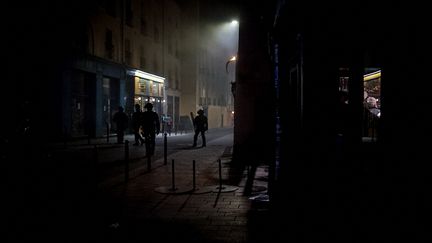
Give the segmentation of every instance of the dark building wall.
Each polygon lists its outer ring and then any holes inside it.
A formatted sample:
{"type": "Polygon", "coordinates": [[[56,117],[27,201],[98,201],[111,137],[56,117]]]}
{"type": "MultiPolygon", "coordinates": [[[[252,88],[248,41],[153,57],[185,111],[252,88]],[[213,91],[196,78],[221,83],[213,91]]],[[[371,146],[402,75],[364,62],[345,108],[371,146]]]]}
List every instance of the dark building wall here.
{"type": "Polygon", "coordinates": [[[5,74],[5,83],[9,83],[9,87],[4,90],[8,93],[4,96],[10,105],[7,113],[12,115],[16,122],[12,122],[7,126],[11,137],[17,137],[19,132],[22,128],[16,126],[26,119],[20,116],[26,113],[31,125],[30,130],[32,134],[31,139],[39,140],[40,145],[45,140],[51,138],[62,131],[62,101],[61,93],[62,85],[62,71],[69,61],[71,56],[80,55],[84,50],[80,49],[80,44],[84,39],[86,14],[92,9],[92,4],[81,1],[64,1],[60,4],[20,1],[15,3],[11,3],[6,6],[6,10],[1,22],[5,24],[4,52],[4,56],[7,63],[7,68],[5,74]]]}
{"type": "MultiPolygon", "coordinates": [[[[419,156],[427,154],[423,139],[430,131],[425,113],[429,106],[423,79],[427,79],[422,65],[427,45],[419,38],[425,31],[420,31],[424,17],[419,6],[396,3],[378,3],[366,2],[341,5],[325,3],[311,7],[304,3],[286,1],[286,5],[280,14],[274,34],[280,53],[279,59],[281,98],[280,103],[282,139],[281,176],[274,191],[284,210],[288,211],[290,207],[303,212],[298,214],[298,219],[340,229],[344,227],[343,219],[350,216],[354,223],[350,225],[352,232],[366,232],[379,238],[390,235],[393,240],[408,232],[415,232],[416,237],[424,237],[425,233],[416,222],[422,218],[421,213],[413,212],[420,208],[423,212],[430,211],[427,206],[419,206],[423,199],[431,200],[422,190],[428,184],[426,164],[419,156]],[[377,67],[382,69],[382,113],[377,144],[362,143],[361,124],[363,89],[363,76],[365,67],[377,67]],[[339,68],[347,68],[350,79],[349,88],[349,103],[347,117],[348,130],[344,140],[344,150],[337,146],[334,120],[336,112],[339,68]],[[300,124],[296,123],[296,105],[292,105],[293,86],[290,82],[290,70],[300,63],[301,56],[303,60],[303,116],[300,124]],[[424,87],[411,92],[406,88],[414,84],[424,87]],[[292,200],[283,200],[288,194],[292,200]],[[302,37],[300,49],[298,36],[302,37]],[[420,70],[414,75],[412,70],[420,70]]],[[[313,226],[307,224],[303,230],[312,231],[313,226]]],[[[347,235],[340,234],[334,237],[351,237],[347,235]]]]}
{"type": "Polygon", "coordinates": [[[274,136],[275,132],[274,111],[274,87],[272,83],[271,68],[271,62],[268,50],[268,38],[267,34],[268,28],[268,19],[262,19],[263,15],[258,15],[256,10],[245,4],[240,20],[238,58],[236,68],[235,113],[234,136],[234,145],[235,153],[238,159],[250,163],[268,162],[272,160],[274,151],[274,136]]]}

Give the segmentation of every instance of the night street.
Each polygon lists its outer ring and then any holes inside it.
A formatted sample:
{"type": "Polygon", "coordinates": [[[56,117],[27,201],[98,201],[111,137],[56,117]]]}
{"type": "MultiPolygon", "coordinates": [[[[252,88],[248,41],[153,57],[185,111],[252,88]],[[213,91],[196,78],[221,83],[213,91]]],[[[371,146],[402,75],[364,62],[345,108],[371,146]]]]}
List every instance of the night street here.
{"type": "Polygon", "coordinates": [[[2,48],[0,143],[0,158],[6,181],[3,212],[8,242],[275,242],[432,242],[432,232],[429,220],[432,216],[431,171],[429,167],[431,127],[430,77],[431,15],[426,2],[387,1],[201,0],[62,0],[57,2],[16,0],[4,3],[1,16],[2,48]]]}

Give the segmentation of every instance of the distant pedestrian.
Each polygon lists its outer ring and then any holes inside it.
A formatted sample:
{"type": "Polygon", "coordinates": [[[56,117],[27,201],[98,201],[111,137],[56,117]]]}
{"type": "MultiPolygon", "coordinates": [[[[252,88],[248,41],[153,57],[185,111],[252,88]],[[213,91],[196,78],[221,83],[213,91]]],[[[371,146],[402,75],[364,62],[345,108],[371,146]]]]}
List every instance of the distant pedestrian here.
{"type": "Polygon", "coordinates": [[[138,145],[143,145],[144,143],[144,139],[141,135],[141,130],[140,132],[143,117],[143,113],[139,104],[135,104],[135,111],[132,115],[132,124],[134,132],[135,143],[133,145],[137,146],[138,145]]]}
{"type": "Polygon", "coordinates": [[[155,141],[156,135],[158,135],[160,131],[160,122],[158,114],[156,112],[152,111],[153,107],[152,103],[148,103],[143,107],[147,109],[142,115],[142,123],[143,135],[145,139],[146,147],[146,156],[150,156],[154,155],[155,147],[155,141]]]}
{"type": "Polygon", "coordinates": [[[204,111],[201,109],[197,111],[198,115],[198,116],[195,117],[193,121],[194,125],[195,132],[194,137],[193,147],[196,147],[197,145],[197,139],[199,134],[201,133],[202,141],[202,147],[206,147],[206,140],[205,133],[208,129],[208,120],[206,116],[204,115],[204,111]]]}
{"type": "Polygon", "coordinates": [[[115,114],[114,113],[113,120],[116,124],[117,139],[117,143],[121,145],[124,141],[124,133],[126,129],[128,126],[128,117],[124,111],[123,107],[120,106],[115,114]]]}

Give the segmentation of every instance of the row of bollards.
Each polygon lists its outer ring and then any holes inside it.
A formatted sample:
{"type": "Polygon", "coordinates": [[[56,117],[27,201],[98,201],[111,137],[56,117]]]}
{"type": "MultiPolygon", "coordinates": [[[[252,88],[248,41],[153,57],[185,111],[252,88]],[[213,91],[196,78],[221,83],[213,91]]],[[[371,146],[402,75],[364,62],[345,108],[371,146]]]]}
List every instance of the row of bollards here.
{"type": "MultiPolygon", "coordinates": [[[[125,164],[124,173],[125,177],[125,181],[126,183],[129,179],[129,141],[127,140],[125,140],[125,145],[124,152],[125,150],[124,158],[125,164]]],[[[164,137],[164,163],[166,166],[167,162],[167,135],[165,132],[164,137]]],[[[151,157],[148,153],[147,155],[147,170],[150,171],[151,171],[151,157]]]]}
{"type": "MultiPolygon", "coordinates": [[[[190,193],[199,194],[213,192],[231,192],[236,191],[239,187],[233,186],[223,185],[222,174],[222,170],[221,159],[218,159],[218,168],[219,182],[217,186],[206,186],[199,189],[196,185],[196,160],[192,160],[192,188],[180,188],[176,186],[175,179],[175,161],[176,160],[172,159],[171,168],[171,186],[169,187],[162,186],[155,189],[156,192],[168,194],[177,194],[190,193]]],[[[125,182],[129,182],[129,167],[130,163],[129,154],[129,141],[125,139],[124,156],[124,178],[125,182]]],[[[164,165],[168,164],[167,163],[167,135],[165,132],[164,137],[164,165]]],[[[94,160],[95,166],[98,162],[98,154],[97,147],[98,146],[94,145],[94,160]]],[[[151,156],[147,156],[147,170],[151,172],[151,156]]]]}
{"type": "Polygon", "coordinates": [[[219,192],[217,193],[226,192],[231,192],[236,191],[239,187],[233,186],[223,185],[222,180],[222,172],[221,159],[218,159],[219,167],[219,184],[216,186],[207,186],[199,189],[196,185],[196,162],[194,159],[192,162],[192,188],[184,189],[186,188],[180,188],[176,186],[175,181],[175,162],[173,158],[172,162],[171,177],[171,187],[163,186],[153,189],[157,192],[165,194],[182,194],[187,193],[200,194],[212,192],[219,192]]]}

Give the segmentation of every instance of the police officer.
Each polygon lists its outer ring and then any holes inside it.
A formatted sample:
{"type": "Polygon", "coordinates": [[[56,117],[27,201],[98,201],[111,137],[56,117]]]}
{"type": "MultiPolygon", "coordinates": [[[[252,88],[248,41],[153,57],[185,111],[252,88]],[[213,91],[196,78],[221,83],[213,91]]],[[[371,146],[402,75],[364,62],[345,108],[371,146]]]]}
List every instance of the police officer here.
{"type": "Polygon", "coordinates": [[[140,144],[143,145],[144,143],[144,139],[141,135],[140,132],[142,121],[142,114],[141,108],[139,104],[135,104],[135,111],[132,115],[132,123],[134,132],[135,142],[133,145],[135,145],[135,146],[140,144]]]}
{"type": "Polygon", "coordinates": [[[156,135],[158,135],[160,131],[160,122],[158,114],[152,110],[154,106],[150,103],[148,103],[143,107],[147,110],[146,111],[142,113],[142,124],[141,124],[146,145],[146,156],[150,156],[154,155],[155,147],[155,139],[156,135]]]}
{"type": "Polygon", "coordinates": [[[204,111],[201,109],[197,111],[198,114],[199,115],[194,118],[194,126],[195,130],[193,146],[194,147],[198,146],[197,145],[197,140],[199,133],[201,133],[202,141],[202,147],[205,147],[206,145],[206,140],[205,133],[208,129],[208,120],[206,116],[204,115],[204,111]]]}

